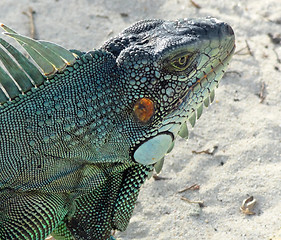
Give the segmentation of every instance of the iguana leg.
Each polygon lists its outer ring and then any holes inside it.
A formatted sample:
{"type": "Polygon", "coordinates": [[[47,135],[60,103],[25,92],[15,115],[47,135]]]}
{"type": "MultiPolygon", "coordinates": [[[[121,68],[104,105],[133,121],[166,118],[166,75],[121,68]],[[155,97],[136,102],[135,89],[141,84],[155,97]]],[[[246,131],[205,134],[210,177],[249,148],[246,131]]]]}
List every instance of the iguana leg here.
{"type": "Polygon", "coordinates": [[[75,200],[75,211],[71,217],[71,218],[66,217],[65,219],[66,225],[70,232],[71,232],[75,239],[84,240],[90,239],[95,240],[109,240],[112,227],[112,217],[114,210],[115,202],[120,188],[122,183],[122,176],[123,172],[112,172],[108,177],[106,181],[104,182],[97,188],[91,193],[84,195],[75,200]]]}
{"type": "Polygon", "coordinates": [[[125,231],[126,229],[134,209],[135,205],[141,186],[144,182],[148,174],[153,168],[153,166],[146,166],[137,164],[127,169],[124,173],[123,176],[122,186],[118,194],[118,198],[116,200],[114,208],[114,214],[112,220],[112,228],[117,229],[121,231],[125,231]]]}
{"type": "Polygon", "coordinates": [[[51,236],[55,238],[55,240],[74,240],[74,238],[71,233],[68,229],[66,225],[66,222],[64,221],[62,221],[54,230],[51,234],[51,236]]]}
{"type": "Polygon", "coordinates": [[[26,239],[34,240],[45,239],[65,216],[69,209],[68,201],[70,202],[67,195],[61,194],[52,194],[32,191],[28,192],[16,192],[10,189],[0,191],[0,239],[7,239],[11,240],[15,239],[19,240],[26,239]]]}
{"type": "MultiPolygon", "coordinates": [[[[75,239],[72,235],[70,231],[68,229],[65,222],[62,222],[53,232],[51,235],[52,236],[56,239],[54,240],[73,240],[75,239]]],[[[112,236],[110,236],[107,240],[117,240],[112,236]]],[[[92,236],[92,239],[97,239],[93,237],[95,236],[92,236]]]]}
{"type": "Polygon", "coordinates": [[[61,236],[66,236],[65,240],[72,239],[69,234],[70,231],[74,238],[74,239],[85,240],[89,239],[96,240],[114,240],[114,236],[110,236],[112,229],[116,229],[124,231],[126,228],[132,213],[139,191],[140,186],[142,185],[148,172],[152,168],[142,166],[137,164],[119,172],[112,172],[108,176],[107,180],[105,181],[91,193],[86,194],[80,197],[75,200],[75,210],[71,217],[67,215],[64,220],[65,224],[60,224],[58,228],[54,231],[54,237],[61,236]]]}

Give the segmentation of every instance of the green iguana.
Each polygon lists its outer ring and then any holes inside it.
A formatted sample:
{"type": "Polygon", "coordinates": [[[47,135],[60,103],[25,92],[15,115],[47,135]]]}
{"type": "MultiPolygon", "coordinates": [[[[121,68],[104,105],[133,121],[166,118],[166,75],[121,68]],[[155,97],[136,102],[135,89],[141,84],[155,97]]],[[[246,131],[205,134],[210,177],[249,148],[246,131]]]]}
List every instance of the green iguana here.
{"type": "Polygon", "coordinates": [[[188,138],[187,121],[193,126],[202,113],[203,105],[207,106],[214,100],[214,92],[234,52],[235,47],[233,30],[230,26],[213,18],[205,19],[183,19],[175,21],[153,20],[145,20],[136,23],[105,43],[98,49],[87,52],[69,50],[50,42],[33,40],[19,34],[2,24],[5,34],[18,41],[37,65],[0,37],[0,58],[3,64],[0,68],[0,239],[44,239],[50,234],[57,239],[88,239],[103,240],[114,239],[110,232],[115,229],[124,231],[129,221],[141,186],[150,173],[155,169],[160,172],[164,157],[173,147],[177,135],[188,138]]]}

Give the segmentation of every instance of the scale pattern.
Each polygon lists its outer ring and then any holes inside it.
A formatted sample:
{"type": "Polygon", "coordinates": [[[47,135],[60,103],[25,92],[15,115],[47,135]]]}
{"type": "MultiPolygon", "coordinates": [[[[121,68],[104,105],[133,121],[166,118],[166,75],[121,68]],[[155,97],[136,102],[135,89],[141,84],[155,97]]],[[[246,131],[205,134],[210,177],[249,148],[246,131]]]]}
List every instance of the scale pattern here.
{"type": "Polygon", "coordinates": [[[3,63],[0,72],[0,239],[44,239],[50,234],[57,239],[76,239],[113,240],[112,230],[124,231],[128,225],[141,186],[154,169],[159,173],[163,165],[165,155],[172,150],[177,135],[188,138],[187,121],[193,126],[202,113],[203,105],[208,106],[214,99],[214,92],[233,54],[235,48],[233,31],[230,26],[213,18],[204,19],[183,19],[175,21],[153,20],[146,20],[136,23],[105,43],[101,48],[88,52],[69,50],[50,42],[34,40],[18,34],[13,30],[2,24],[7,36],[14,38],[37,64],[38,68],[12,45],[0,37],[0,58],[3,63]]]}

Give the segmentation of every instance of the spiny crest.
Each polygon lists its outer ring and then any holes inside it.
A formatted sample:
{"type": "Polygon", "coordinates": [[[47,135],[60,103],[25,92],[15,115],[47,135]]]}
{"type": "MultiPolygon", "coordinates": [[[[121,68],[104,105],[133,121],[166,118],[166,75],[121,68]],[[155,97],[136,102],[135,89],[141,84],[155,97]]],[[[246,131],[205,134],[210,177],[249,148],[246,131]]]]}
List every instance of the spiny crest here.
{"type": "Polygon", "coordinates": [[[40,86],[47,78],[52,76],[57,72],[63,71],[66,67],[74,64],[76,60],[75,54],[58,45],[46,41],[34,40],[16,33],[16,32],[3,24],[0,25],[6,31],[4,34],[13,38],[21,45],[40,68],[41,73],[34,64],[27,59],[23,54],[3,39],[0,37],[0,42],[2,49],[0,46],[0,59],[6,69],[6,72],[0,65],[0,104],[4,104],[4,103],[14,99],[16,97],[20,96],[30,90],[35,86],[40,86]]]}

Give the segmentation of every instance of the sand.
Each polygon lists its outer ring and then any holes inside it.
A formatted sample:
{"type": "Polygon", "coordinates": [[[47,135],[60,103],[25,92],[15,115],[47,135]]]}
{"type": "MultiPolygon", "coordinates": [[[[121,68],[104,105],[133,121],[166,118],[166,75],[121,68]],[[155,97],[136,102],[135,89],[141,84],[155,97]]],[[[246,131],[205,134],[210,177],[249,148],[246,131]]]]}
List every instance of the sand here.
{"type": "Polygon", "coordinates": [[[132,219],[125,233],[117,232],[116,237],[120,240],[153,240],[175,240],[223,239],[234,240],[281,240],[281,64],[281,5],[279,0],[248,0],[244,1],[202,0],[193,0],[202,8],[197,8],[190,1],[178,0],[140,0],[136,1],[122,0],[94,0],[59,0],[55,1],[25,0],[18,1],[0,0],[0,21],[25,35],[30,35],[30,19],[22,13],[31,7],[35,12],[34,17],[36,38],[53,41],[66,47],[87,50],[100,46],[105,40],[117,34],[124,28],[138,20],[152,18],[175,19],[180,18],[213,16],[230,24],[234,29],[237,40],[237,52],[216,93],[216,100],[204,113],[190,133],[190,140],[178,139],[174,150],[166,157],[164,166],[160,176],[168,179],[156,181],[152,178],[143,185],[132,219]],[[243,200],[252,195],[257,202],[252,210],[256,215],[246,215],[239,210],[243,200]],[[194,184],[199,185],[198,189],[177,193],[183,189],[194,184]],[[191,151],[201,152],[208,149],[211,153],[215,145],[217,148],[212,155],[206,153],[196,154],[191,151]],[[193,201],[203,201],[203,207],[196,203],[192,203],[182,200],[182,196],[193,201]]]}

